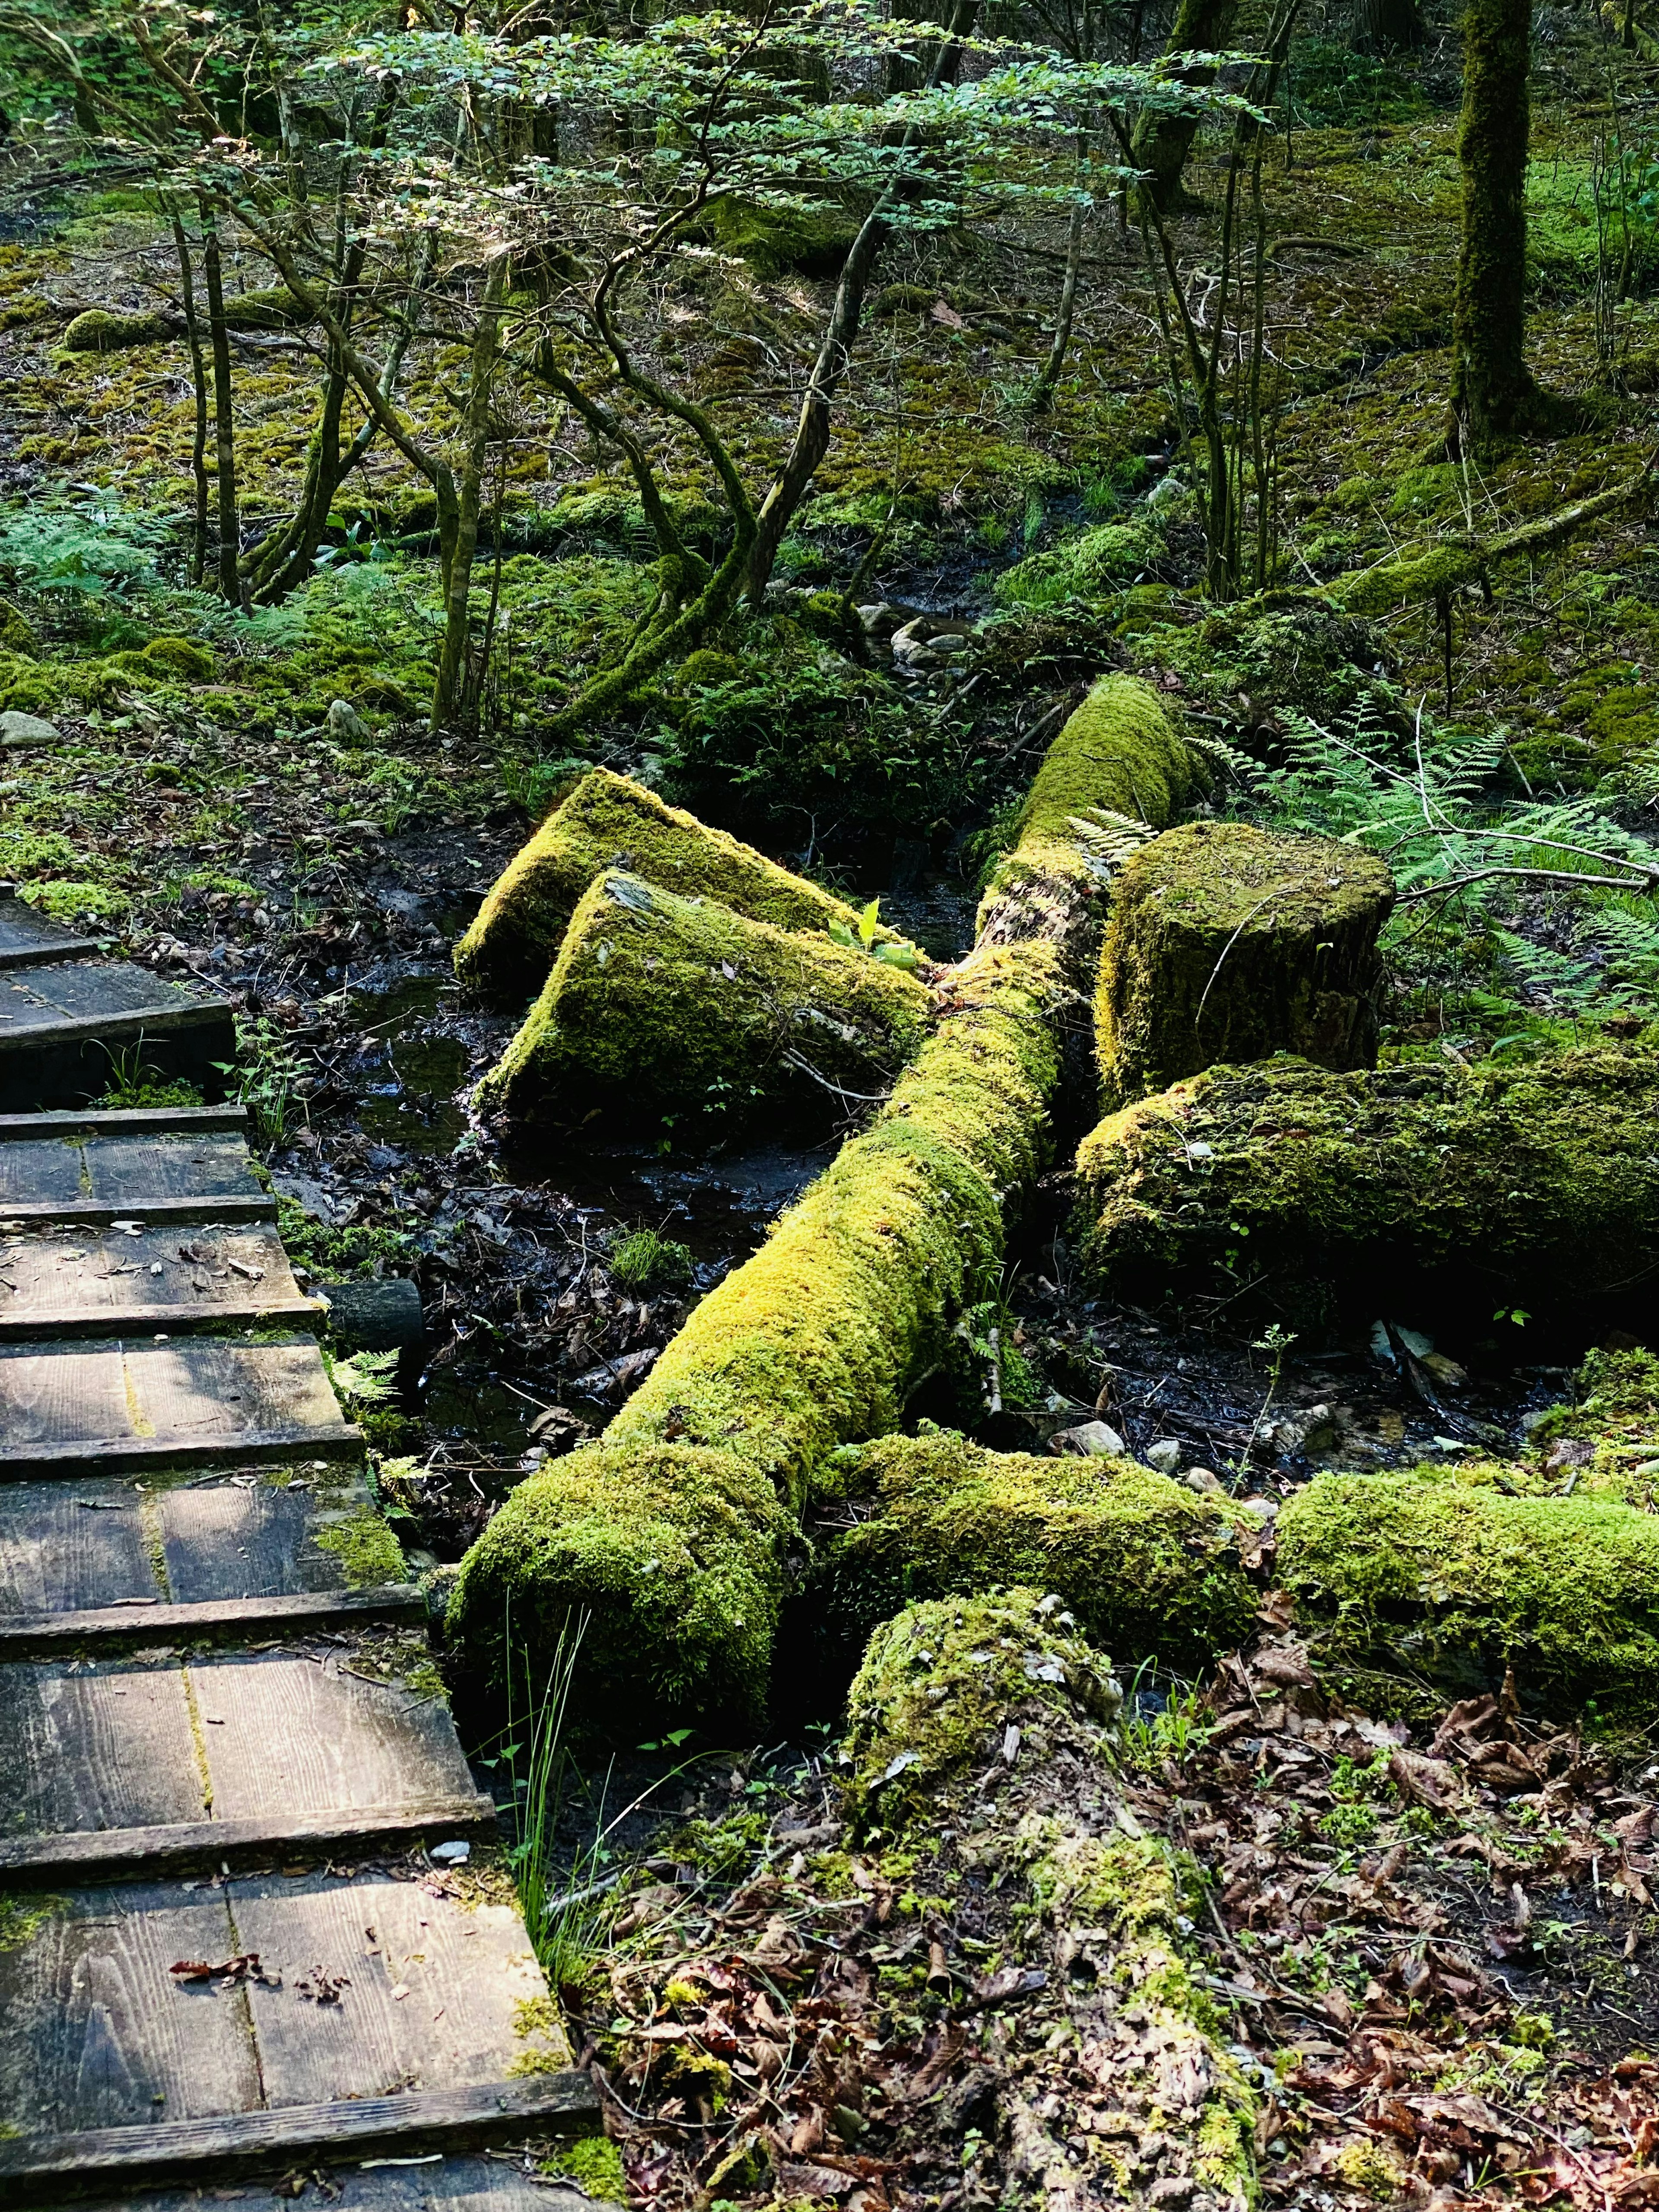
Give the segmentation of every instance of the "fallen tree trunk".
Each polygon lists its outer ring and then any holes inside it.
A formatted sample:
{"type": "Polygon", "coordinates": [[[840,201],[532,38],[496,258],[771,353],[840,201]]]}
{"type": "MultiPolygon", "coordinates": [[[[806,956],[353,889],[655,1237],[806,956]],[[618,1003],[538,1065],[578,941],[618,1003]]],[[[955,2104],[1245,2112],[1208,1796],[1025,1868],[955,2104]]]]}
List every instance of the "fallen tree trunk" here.
{"type": "Polygon", "coordinates": [[[1211,1070],[1107,1117],[1079,1148],[1080,1258],[1095,1278],[1120,1295],[1206,1286],[1231,1297],[1252,1279],[1277,1310],[1315,1320],[1352,1285],[1372,1317],[1400,1287],[1448,1299],[1475,1292],[1522,1303],[1583,1297],[1637,1284],[1659,1268],[1659,1056],[1604,1046],[1534,1065],[1408,1063],[1371,1073],[1333,1073],[1291,1059],[1211,1070]]]}
{"type": "Polygon", "coordinates": [[[565,798],[504,871],[454,951],[455,972],[468,994],[493,1005],[514,1007],[540,989],[551,969],[575,908],[597,877],[610,869],[627,869],[683,897],[711,897],[737,913],[783,928],[822,934],[835,922],[855,930],[859,917],[845,902],[727,835],[666,804],[641,786],[604,769],[591,771],[565,798]]]}
{"type": "Polygon", "coordinates": [[[907,970],[870,952],[750,920],[709,899],[688,899],[617,871],[598,878],[576,908],[545,988],[507,1053],[479,1087],[477,1104],[523,1116],[546,1112],[580,1115],[599,1103],[631,1119],[673,1107],[721,1115],[720,1127],[781,1097],[823,1109],[856,1100],[891,1079],[920,1045],[932,1022],[929,992],[907,970]]]}
{"type": "Polygon", "coordinates": [[[508,1607],[515,1640],[545,1652],[573,1611],[590,1613],[580,1687],[589,1711],[616,1725],[666,1710],[753,1717],[765,1703],[769,1627],[746,1602],[724,1644],[681,1636],[657,1604],[657,1522],[672,1521],[708,1583],[725,1577],[763,1595],[778,1587],[775,1510],[699,1521],[700,1504],[678,1494],[667,1446],[698,1448],[731,1467],[730,1494],[781,1500],[793,1518],[813,1468],[836,1445],[896,1428],[911,1382],[945,1352],[955,1315],[996,1277],[1004,1250],[1002,1209],[1042,1166],[1060,1063],[1058,1033],[1087,995],[1106,872],[1091,855],[1087,808],[1115,801],[1127,767],[1145,799],[1166,810],[1183,755],[1158,696],[1142,684],[1112,678],[1060,732],[1033,787],[1014,850],[997,872],[981,908],[979,944],[946,983],[939,1023],[869,1129],[848,1144],[753,1256],[704,1299],[603,1438],[604,1465],[635,1468],[628,1505],[612,1510],[588,1451],[574,1455],[518,1488],[464,1560],[452,1607],[453,1626],[486,1666],[500,1670],[508,1607]]]}
{"type": "Polygon", "coordinates": [[[1272,836],[1238,822],[1197,822],[1165,832],[1127,863],[1115,887],[1096,1002],[1096,1042],[1108,1100],[1120,1104],[1220,1061],[1244,1061],[1288,1051],[1336,1070],[1371,1065],[1376,1054],[1377,935],[1394,903],[1394,884],[1385,864],[1363,850],[1328,839],[1272,836]]]}

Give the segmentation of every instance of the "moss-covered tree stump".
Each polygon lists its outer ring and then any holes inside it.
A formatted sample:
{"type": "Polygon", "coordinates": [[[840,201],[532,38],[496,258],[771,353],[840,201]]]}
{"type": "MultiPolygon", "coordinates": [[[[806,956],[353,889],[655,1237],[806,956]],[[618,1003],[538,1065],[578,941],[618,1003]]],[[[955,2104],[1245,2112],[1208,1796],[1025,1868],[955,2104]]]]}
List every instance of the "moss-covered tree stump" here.
{"type": "Polygon", "coordinates": [[[888,1084],[920,1044],[931,1022],[932,999],[915,976],[869,952],[750,920],[709,899],[687,898],[615,870],[598,878],[578,903],[546,987],[507,1053],[480,1088],[480,1103],[519,1115],[584,1113],[598,1102],[627,1115],[653,1115],[668,1105],[718,1109],[726,1120],[781,1096],[833,1106],[888,1084]]]}
{"type": "Polygon", "coordinates": [[[1330,840],[1273,836],[1239,823],[1196,821],[1160,835],[1125,865],[1115,884],[1096,1003],[1096,1035],[1108,1103],[1121,1103],[1221,1061],[1239,1063],[1286,1051],[1334,1070],[1370,1066],[1376,1054],[1377,935],[1394,903],[1394,882],[1384,863],[1365,852],[1330,840]]]}
{"type": "Polygon", "coordinates": [[[1087,1269],[1121,1295],[1206,1287],[1233,1296],[1246,1280],[1258,1281],[1279,1308],[1355,1285],[1371,1315],[1403,1286],[1413,1296],[1534,1303],[1590,1296],[1650,1280],[1659,1257],[1659,1055],[1605,1047],[1530,1065],[1415,1063],[1339,1075],[1286,1057],[1243,1067],[1217,1067],[1108,1116],[1079,1146],[1080,1255],[1087,1269]]]}
{"type": "Polygon", "coordinates": [[[629,871],[682,897],[710,897],[738,914],[787,929],[823,935],[833,921],[855,929],[859,917],[848,905],[725,833],[708,827],[687,812],[671,807],[645,787],[605,769],[594,769],[574,787],[510,863],[455,948],[455,972],[469,994],[497,1006],[515,1007],[540,989],[554,964],[573,913],[597,877],[611,870],[629,871]]]}

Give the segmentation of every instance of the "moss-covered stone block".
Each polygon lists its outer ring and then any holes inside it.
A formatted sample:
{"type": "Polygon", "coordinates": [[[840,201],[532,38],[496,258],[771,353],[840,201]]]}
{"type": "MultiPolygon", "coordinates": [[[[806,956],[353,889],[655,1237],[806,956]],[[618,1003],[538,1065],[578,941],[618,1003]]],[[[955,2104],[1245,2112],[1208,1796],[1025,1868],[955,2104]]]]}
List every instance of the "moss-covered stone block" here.
{"type": "Polygon", "coordinates": [[[606,769],[595,769],[573,788],[503,872],[455,949],[455,971],[468,992],[491,1003],[513,1006],[539,988],[551,969],[574,908],[596,878],[610,869],[626,869],[677,895],[714,898],[736,913],[787,929],[821,934],[834,922],[855,928],[858,916],[847,903],[686,811],[669,806],[643,787],[606,769]]]}
{"type": "Polygon", "coordinates": [[[1587,1296],[1645,1278],[1659,1254],[1659,1055],[1607,1046],[1524,1065],[1484,1063],[1472,1068],[1417,1062],[1337,1074],[1289,1057],[1209,1071],[1108,1116],[1079,1146],[1081,1258],[1094,1275],[1124,1293],[1199,1285],[1237,1291],[1245,1279],[1272,1279],[1276,1298],[1306,1295],[1316,1284],[1358,1282],[1373,1312],[1390,1287],[1431,1276],[1435,1293],[1547,1302],[1587,1296]]]}
{"type": "Polygon", "coordinates": [[[464,1559],[449,1605],[449,1628],[499,1686],[510,1667],[544,1680],[562,1639],[585,1615],[571,1716],[603,1723],[649,1723],[692,1705],[714,1717],[747,1724],[761,1716],[781,1587],[781,1545],[789,1524],[770,1482],[731,1452],[688,1443],[606,1441],[575,1452],[517,1487],[464,1559]]]}
{"type": "Polygon", "coordinates": [[[585,1112],[598,1100],[634,1116],[701,1104],[728,1119],[781,1097],[825,1108],[890,1079],[917,1048],[931,1022],[930,994],[911,974],[861,948],[775,928],[704,898],[686,898],[615,870],[599,877],[578,904],[544,990],[503,1058],[481,1086],[480,1103],[519,1115],[585,1112]]]}
{"type": "Polygon", "coordinates": [[[858,1524],[823,1547],[803,1605],[830,1666],[856,1653],[873,1628],[909,1601],[1030,1583],[1059,1594],[1087,1634],[1121,1655],[1158,1654],[1182,1664],[1230,1647],[1245,1637],[1260,1598],[1241,1564],[1227,1506],[1123,1457],[1048,1457],[994,1452],[948,1430],[911,1437],[894,1435],[839,1453],[827,1471],[837,1492],[860,1506],[858,1524]]]}
{"type": "Polygon", "coordinates": [[[1114,885],[1096,1002],[1096,1041],[1108,1100],[1121,1103],[1221,1061],[1242,1062],[1285,1051],[1337,1070],[1374,1062],[1377,1042],[1378,933],[1394,903],[1395,884],[1385,863],[1364,850],[1328,839],[1271,835],[1240,822],[1194,822],[1165,832],[1125,864],[1114,885]]]}
{"type": "Polygon", "coordinates": [[[859,229],[858,219],[837,205],[784,206],[764,204],[729,194],[714,200],[708,210],[708,225],[714,241],[727,252],[741,258],[758,274],[768,277],[793,273],[814,276],[832,276],[838,273],[859,229]]]}
{"type": "Polygon", "coordinates": [[[63,333],[62,346],[67,352],[111,353],[167,342],[177,334],[177,325],[159,314],[141,313],[124,313],[100,308],[87,310],[72,320],[63,333]]]}
{"type": "Polygon", "coordinates": [[[1495,1686],[1512,1663],[1523,1692],[1577,1700],[1589,1695],[1649,1717],[1659,1704],[1659,1518],[1607,1496],[1524,1497],[1437,1469],[1377,1475],[1320,1474],[1289,1500],[1279,1518],[1275,1574],[1296,1598],[1299,1616],[1329,1622],[1326,1648],[1358,1660],[1414,1669],[1459,1686],[1495,1686]]]}

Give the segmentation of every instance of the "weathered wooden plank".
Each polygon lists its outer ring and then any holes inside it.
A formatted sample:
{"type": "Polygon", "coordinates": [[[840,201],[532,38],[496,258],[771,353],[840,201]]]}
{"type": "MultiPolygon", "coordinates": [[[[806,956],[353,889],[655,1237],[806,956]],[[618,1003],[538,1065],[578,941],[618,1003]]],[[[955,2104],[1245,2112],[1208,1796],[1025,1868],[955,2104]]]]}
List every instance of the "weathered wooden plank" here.
{"type": "Polygon", "coordinates": [[[471,1796],[474,1787],[422,1636],[388,1629],[379,1637],[343,1638],[294,1651],[213,1655],[191,1663],[187,1669],[198,1713],[216,1817],[234,1820],[283,1811],[300,1814],[471,1796]]]}
{"type": "Polygon", "coordinates": [[[538,2051],[548,2064],[568,2063],[561,2036],[520,2033],[521,2005],[546,1993],[518,1913],[507,1905],[450,1898],[436,1883],[401,1879],[380,1869],[365,1869],[346,1881],[314,1875],[231,1880],[232,1912],[244,1948],[258,1951],[266,1970],[283,1972],[283,1989],[253,1988],[249,1993],[267,2102],[274,2106],[356,2096],[369,2100],[403,2088],[463,2087],[501,2082],[538,2051]],[[319,1975],[345,1984],[331,2003],[295,2003],[296,1984],[320,1988],[319,1975]]]}
{"type": "Polygon", "coordinates": [[[132,1133],[152,1135],[159,1132],[246,1131],[249,1118],[246,1106],[233,1100],[213,1104],[157,1108],[121,1108],[88,1107],[0,1115],[0,1144],[15,1138],[79,1133],[132,1133]]]}
{"type": "Polygon", "coordinates": [[[164,1336],[143,1342],[0,1344],[0,1478],[20,1479],[59,1470],[93,1473],[160,1464],[287,1457],[350,1449],[361,1439],[343,1419],[313,1340],[261,1340],[164,1336]]]}
{"type": "Polygon", "coordinates": [[[143,1495],[128,1480],[106,1479],[0,1485],[0,1624],[25,1617],[118,1607],[129,1601],[165,1597],[145,1517],[143,1495]]]}
{"type": "Polygon", "coordinates": [[[10,886],[0,890],[0,971],[48,961],[73,958],[97,952],[97,943],[67,928],[15,895],[10,886]]]}
{"type": "MultiPolygon", "coordinates": [[[[398,2154],[388,2163],[337,2166],[329,2172],[328,2212],[591,2212],[594,2200],[576,2187],[544,2175],[526,2173],[524,2161],[501,2152],[491,2154],[398,2154]]],[[[238,2201],[223,2197],[204,2199],[196,2190],[168,2191],[137,2197],[123,2195],[118,2202],[101,2196],[87,2212],[204,2212],[204,2203],[238,2201]]],[[[246,2212],[262,2212],[262,2207],[249,2196],[246,2212]]]]}
{"type": "Polygon", "coordinates": [[[0,2116],[31,2131],[21,2141],[0,2142],[0,2171],[9,2185],[51,2170],[53,2137],[112,2128],[130,2144],[152,2137],[160,2125],[253,2110],[262,2100],[248,2007],[240,1994],[180,1986],[167,1970],[181,1959],[219,1961],[239,1948],[224,1887],[204,1884],[132,1885],[16,1899],[9,1915],[9,1942],[0,1952],[0,2116]]]}
{"type": "Polygon", "coordinates": [[[100,2129],[56,2138],[33,2136],[0,2145],[0,2204],[15,2212],[87,2197],[115,2184],[196,2180],[324,2162],[331,2156],[410,2155],[427,2148],[514,2139],[526,2134],[592,2133],[599,2124],[599,2098],[587,2075],[570,2070],[490,2085],[343,2100],[210,2120],[100,2129]]]}
{"type": "Polygon", "coordinates": [[[154,1879],[198,1870],[216,1874],[230,1868],[263,1868],[312,1854],[356,1857],[415,1842],[491,1834],[497,1821],[494,1800],[475,1793],[451,1799],[404,1800],[393,1805],[331,1814],[274,1814],[230,1820],[213,1819],[157,1826],[0,1838],[0,1879],[13,1891],[99,1880],[154,1879]]]}
{"type": "Polygon", "coordinates": [[[197,1603],[170,1603],[160,1599],[131,1599],[97,1609],[39,1613],[0,1619],[0,1656],[36,1656],[58,1649],[125,1645],[163,1640],[190,1641],[216,1637],[247,1641],[266,1632],[286,1636],[309,1628],[355,1624],[371,1619],[422,1620],[427,1605],[420,1589],[403,1583],[356,1589],[338,1589],[287,1595],[211,1600],[197,1603]]]}
{"type": "Polygon", "coordinates": [[[161,1328],[171,1333],[226,1322],[321,1322],[326,1309],[301,1293],[275,1228],[264,1224],[146,1231],[55,1226],[0,1236],[0,1341],[44,1336],[125,1334],[161,1328]]]}
{"type": "Polygon", "coordinates": [[[372,1504],[360,1466],[326,1462],[252,1474],[222,1471],[216,1480],[203,1478],[155,1489],[161,1548],[171,1595],[175,1601],[195,1604],[216,1600],[343,1590],[349,1587],[396,1580],[402,1573],[401,1553],[372,1504]]]}
{"type": "Polygon", "coordinates": [[[205,1810],[205,1774],[198,1759],[185,1672],[170,1655],[88,1662],[56,1658],[0,1665],[0,1834],[6,1837],[150,1826],[202,1819],[205,1810]]]}
{"type": "Polygon", "coordinates": [[[275,1218],[276,1200],[259,1183],[240,1127],[153,1130],[77,1128],[67,1115],[63,1128],[0,1132],[0,1223],[136,1220],[151,1224],[190,1220],[225,1222],[275,1218]]]}
{"type": "Polygon", "coordinates": [[[106,1090],[118,1063],[149,1079],[181,1079],[196,1083],[210,1096],[223,1086],[219,1067],[234,1059],[234,1019],[228,1005],[174,986],[129,962],[89,958],[51,960],[0,977],[0,1111],[18,1113],[79,1103],[106,1090]]]}

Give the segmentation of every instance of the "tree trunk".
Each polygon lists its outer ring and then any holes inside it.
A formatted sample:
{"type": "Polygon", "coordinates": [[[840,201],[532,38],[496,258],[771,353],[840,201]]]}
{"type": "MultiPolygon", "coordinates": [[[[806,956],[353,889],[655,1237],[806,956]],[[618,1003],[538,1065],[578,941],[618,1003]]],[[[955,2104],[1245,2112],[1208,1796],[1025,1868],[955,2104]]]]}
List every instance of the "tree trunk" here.
{"type": "MultiPolygon", "coordinates": [[[[1195,204],[1183,188],[1181,177],[1200,120],[1196,114],[1149,111],[1142,115],[1133,132],[1132,159],[1146,175],[1144,190],[1160,213],[1195,204]]],[[[1180,0],[1164,57],[1167,61],[1185,54],[1218,52],[1227,45],[1237,12],[1239,0],[1180,0]]],[[[1192,84],[1208,82],[1210,71],[1180,72],[1180,81],[1192,84]]]]}
{"type": "Polygon", "coordinates": [[[232,607],[242,603],[239,570],[240,538],[234,457],[233,403],[228,331],[225,319],[217,216],[210,205],[203,206],[204,268],[213,366],[216,461],[219,532],[218,568],[220,592],[232,607]]]}
{"type": "Polygon", "coordinates": [[[1529,0],[1469,0],[1464,20],[1464,75],[1459,143],[1463,187],[1462,244],[1455,301],[1450,404],[1454,447],[1466,437],[1475,449],[1521,426],[1536,392],[1524,359],[1525,196],[1528,135],[1529,0]]]}
{"type": "Polygon", "coordinates": [[[431,726],[435,732],[453,718],[462,693],[471,629],[470,593],[487,452],[489,411],[499,343],[501,307],[506,288],[507,258],[501,254],[490,264],[472,349],[470,380],[463,432],[463,465],[459,489],[447,502],[440,488],[440,529],[446,620],[431,710],[431,726]]]}
{"type": "Polygon", "coordinates": [[[191,363],[195,410],[191,458],[194,501],[188,579],[194,588],[202,586],[205,570],[210,494],[205,458],[208,420],[208,380],[198,320],[190,244],[180,218],[174,212],[171,218],[179,271],[180,297],[191,363]]]}
{"type": "Polygon", "coordinates": [[[1030,392],[1030,409],[1033,415],[1047,414],[1052,408],[1058,379],[1063,368],[1073,328],[1084,235],[1085,209],[1080,202],[1072,209],[1068,228],[1066,258],[1054,333],[1048,357],[1030,392]]]}

